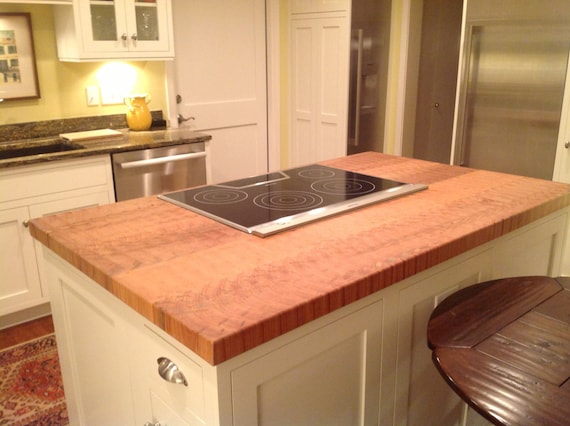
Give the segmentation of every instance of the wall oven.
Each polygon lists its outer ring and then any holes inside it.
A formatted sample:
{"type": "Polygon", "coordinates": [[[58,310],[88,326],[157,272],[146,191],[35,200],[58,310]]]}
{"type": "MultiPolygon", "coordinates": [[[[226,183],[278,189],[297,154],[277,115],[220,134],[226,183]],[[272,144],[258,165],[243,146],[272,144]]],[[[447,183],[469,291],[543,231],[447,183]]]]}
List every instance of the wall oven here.
{"type": "Polygon", "coordinates": [[[195,143],[117,153],[112,155],[112,159],[116,201],[120,201],[169,192],[206,184],[207,180],[205,142],[195,143]]]}

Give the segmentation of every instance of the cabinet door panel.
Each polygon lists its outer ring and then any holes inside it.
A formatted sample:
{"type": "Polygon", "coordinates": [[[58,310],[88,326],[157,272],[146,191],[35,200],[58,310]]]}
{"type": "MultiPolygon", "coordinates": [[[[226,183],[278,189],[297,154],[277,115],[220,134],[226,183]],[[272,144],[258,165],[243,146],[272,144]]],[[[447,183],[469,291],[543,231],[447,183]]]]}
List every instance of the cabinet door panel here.
{"type": "Polygon", "coordinates": [[[34,243],[24,224],[29,218],[28,207],[21,207],[12,209],[0,211],[0,268],[2,275],[0,289],[0,315],[5,314],[24,308],[29,304],[43,297],[39,279],[34,247],[34,243]]]}
{"type": "Polygon", "coordinates": [[[440,376],[431,360],[431,352],[427,346],[426,333],[428,320],[435,306],[452,293],[464,287],[488,280],[491,275],[491,263],[489,250],[415,283],[402,290],[399,295],[399,319],[398,324],[396,402],[396,424],[449,425],[460,425],[464,415],[465,405],[440,376]]]}
{"type": "Polygon", "coordinates": [[[378,424],[378,410],[380,370],[380,355],[383,303],[379,301],[253,361],[235,370],[231,374],[234,415],[234,424],[239,425],[315,425],[378,424]]]}
{"type": "Polygon", "coordinates": [[[172,23],[168,21],[172,11],[169,10],[170,4],[167,0],[127,0],[126,11],[126,17],[129,41],[129,50],[132,52],[166,52],[170,50],[173,40],[168,29],[172,27],[172,23]]]}
{"type": "Polygon", "coordinates": [[[124,33],[127,37],[127,25],[124,12],[125,9],[124,0],[117,0],[106,2],[87,0],[83,0],[76,3],[81,24],[78,29],[82,34],[82,48],[89,52],[128,51],[128,39],[122,41],[121,37],[124,33]]]}
{"type": "Polygon", "coordinates": [[[556,276],[560,274],[562,260],[560,254],[563,249],[565,228],[564,224],[568,219],[568,215],[562,215],[557,217],[529,227],[528,232],[518,233],[511,237],[507,237],[498,244],[495,250],[493,269],[493,278],[500,278],[514,276],[526,276],[537,275],[556,276]]]}
{"type": "Polygon", "coordinates": [[[95,425],[127,425],[134,424],[131,395],[131,385],[128,372],[129,354],[124,348],[125,333],[120,322],[108,308],[100,304],[88,294],[74,288],[73,280],[63,275],[51,290],[60,293],[53,304],[54,320],[58,337],[58,349],[61,360],[63,378],[70,420],[70,424],[95,425]]]}

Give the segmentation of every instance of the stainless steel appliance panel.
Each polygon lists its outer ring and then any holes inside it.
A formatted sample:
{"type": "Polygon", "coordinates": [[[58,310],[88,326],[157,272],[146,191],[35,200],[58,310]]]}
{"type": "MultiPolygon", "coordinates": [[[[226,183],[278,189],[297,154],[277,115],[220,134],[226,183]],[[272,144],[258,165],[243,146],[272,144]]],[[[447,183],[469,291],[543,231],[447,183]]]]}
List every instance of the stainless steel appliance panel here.
{"type": "Polygon", "coordinates": [[[180,145],[113,154],[112,157],[116,199],[120,201],[146,196],[154,195],[183,189],[206,184],[206,155],[204,142],[180,145]]]}
{"type": "Polygon", "coordinates": [[[561,112],[570,42],[570,27],[566,24],[551,22],[531,22],[492,21],[470,25],[466,75],[462,90],[465,100],[459,122],[460,165],[546,179],[552,179],[561,112]]]}

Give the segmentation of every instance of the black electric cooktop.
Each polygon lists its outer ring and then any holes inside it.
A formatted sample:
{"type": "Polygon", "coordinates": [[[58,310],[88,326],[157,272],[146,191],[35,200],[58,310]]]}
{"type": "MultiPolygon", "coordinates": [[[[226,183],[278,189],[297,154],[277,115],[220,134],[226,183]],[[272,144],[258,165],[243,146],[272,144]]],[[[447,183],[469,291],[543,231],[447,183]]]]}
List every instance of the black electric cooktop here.
{"type": "Polygon", "coordinates": [[[252,233],[259,236],[265,236],[321,218],[406,194],[426,189],[426,185],[405,183],[319,165],[311,165],[218,184],[198,187],[161,195],[159,198],[203,215],[245,232],[252,233]]]}

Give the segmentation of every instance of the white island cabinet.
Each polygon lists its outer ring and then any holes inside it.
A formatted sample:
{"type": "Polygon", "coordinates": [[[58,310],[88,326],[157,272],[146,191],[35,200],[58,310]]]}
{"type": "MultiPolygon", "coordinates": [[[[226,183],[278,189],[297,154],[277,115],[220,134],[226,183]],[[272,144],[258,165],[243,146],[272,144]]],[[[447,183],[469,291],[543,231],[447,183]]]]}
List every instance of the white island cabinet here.
{"type": "Polygon", "coordinates": [[[41,245],[38,241],[34,241],[27,230],[29,219],[81,208],[106,204],[114,202],[114,187],[109,156],[105,155],[82,159],[75,159],[53,163],[19,166],[0,170],[0,239],[2,243],[0,247],[0,273],[1,277],[0,296],[0,315],[3,327],[49,313],[48,296],[41,245]]]}
{"type": "Polygon", "coordinates": [[[425,334],[428,317],[435,305],[459,288],[501,276],[523,274],[557,275],[559,270],[569,211],[565,208],[332,312],[217,365],[211,365],[108,292],[81,272],[45,248],[50,270],[50,294],[71,424],[142,425],[146,423],[166,425],[372,425],[404,424],[443,425],[480,424],[481,420],[467,410],[460,400],[444,383],[432,365],[425,334]],[[167,381],[158,374],[160,361],[176,366],[184,377],[179,384],[167,381]]]}
{"type": "Polygon", "coordinates": [[[54,8],[56,39],[59,59],[63,61],[87,61],[113,59],[146,60],[152,59],[161,60],[174,58],[171,0],[72,0],[71,5],[61,5],[54,8]]]}

